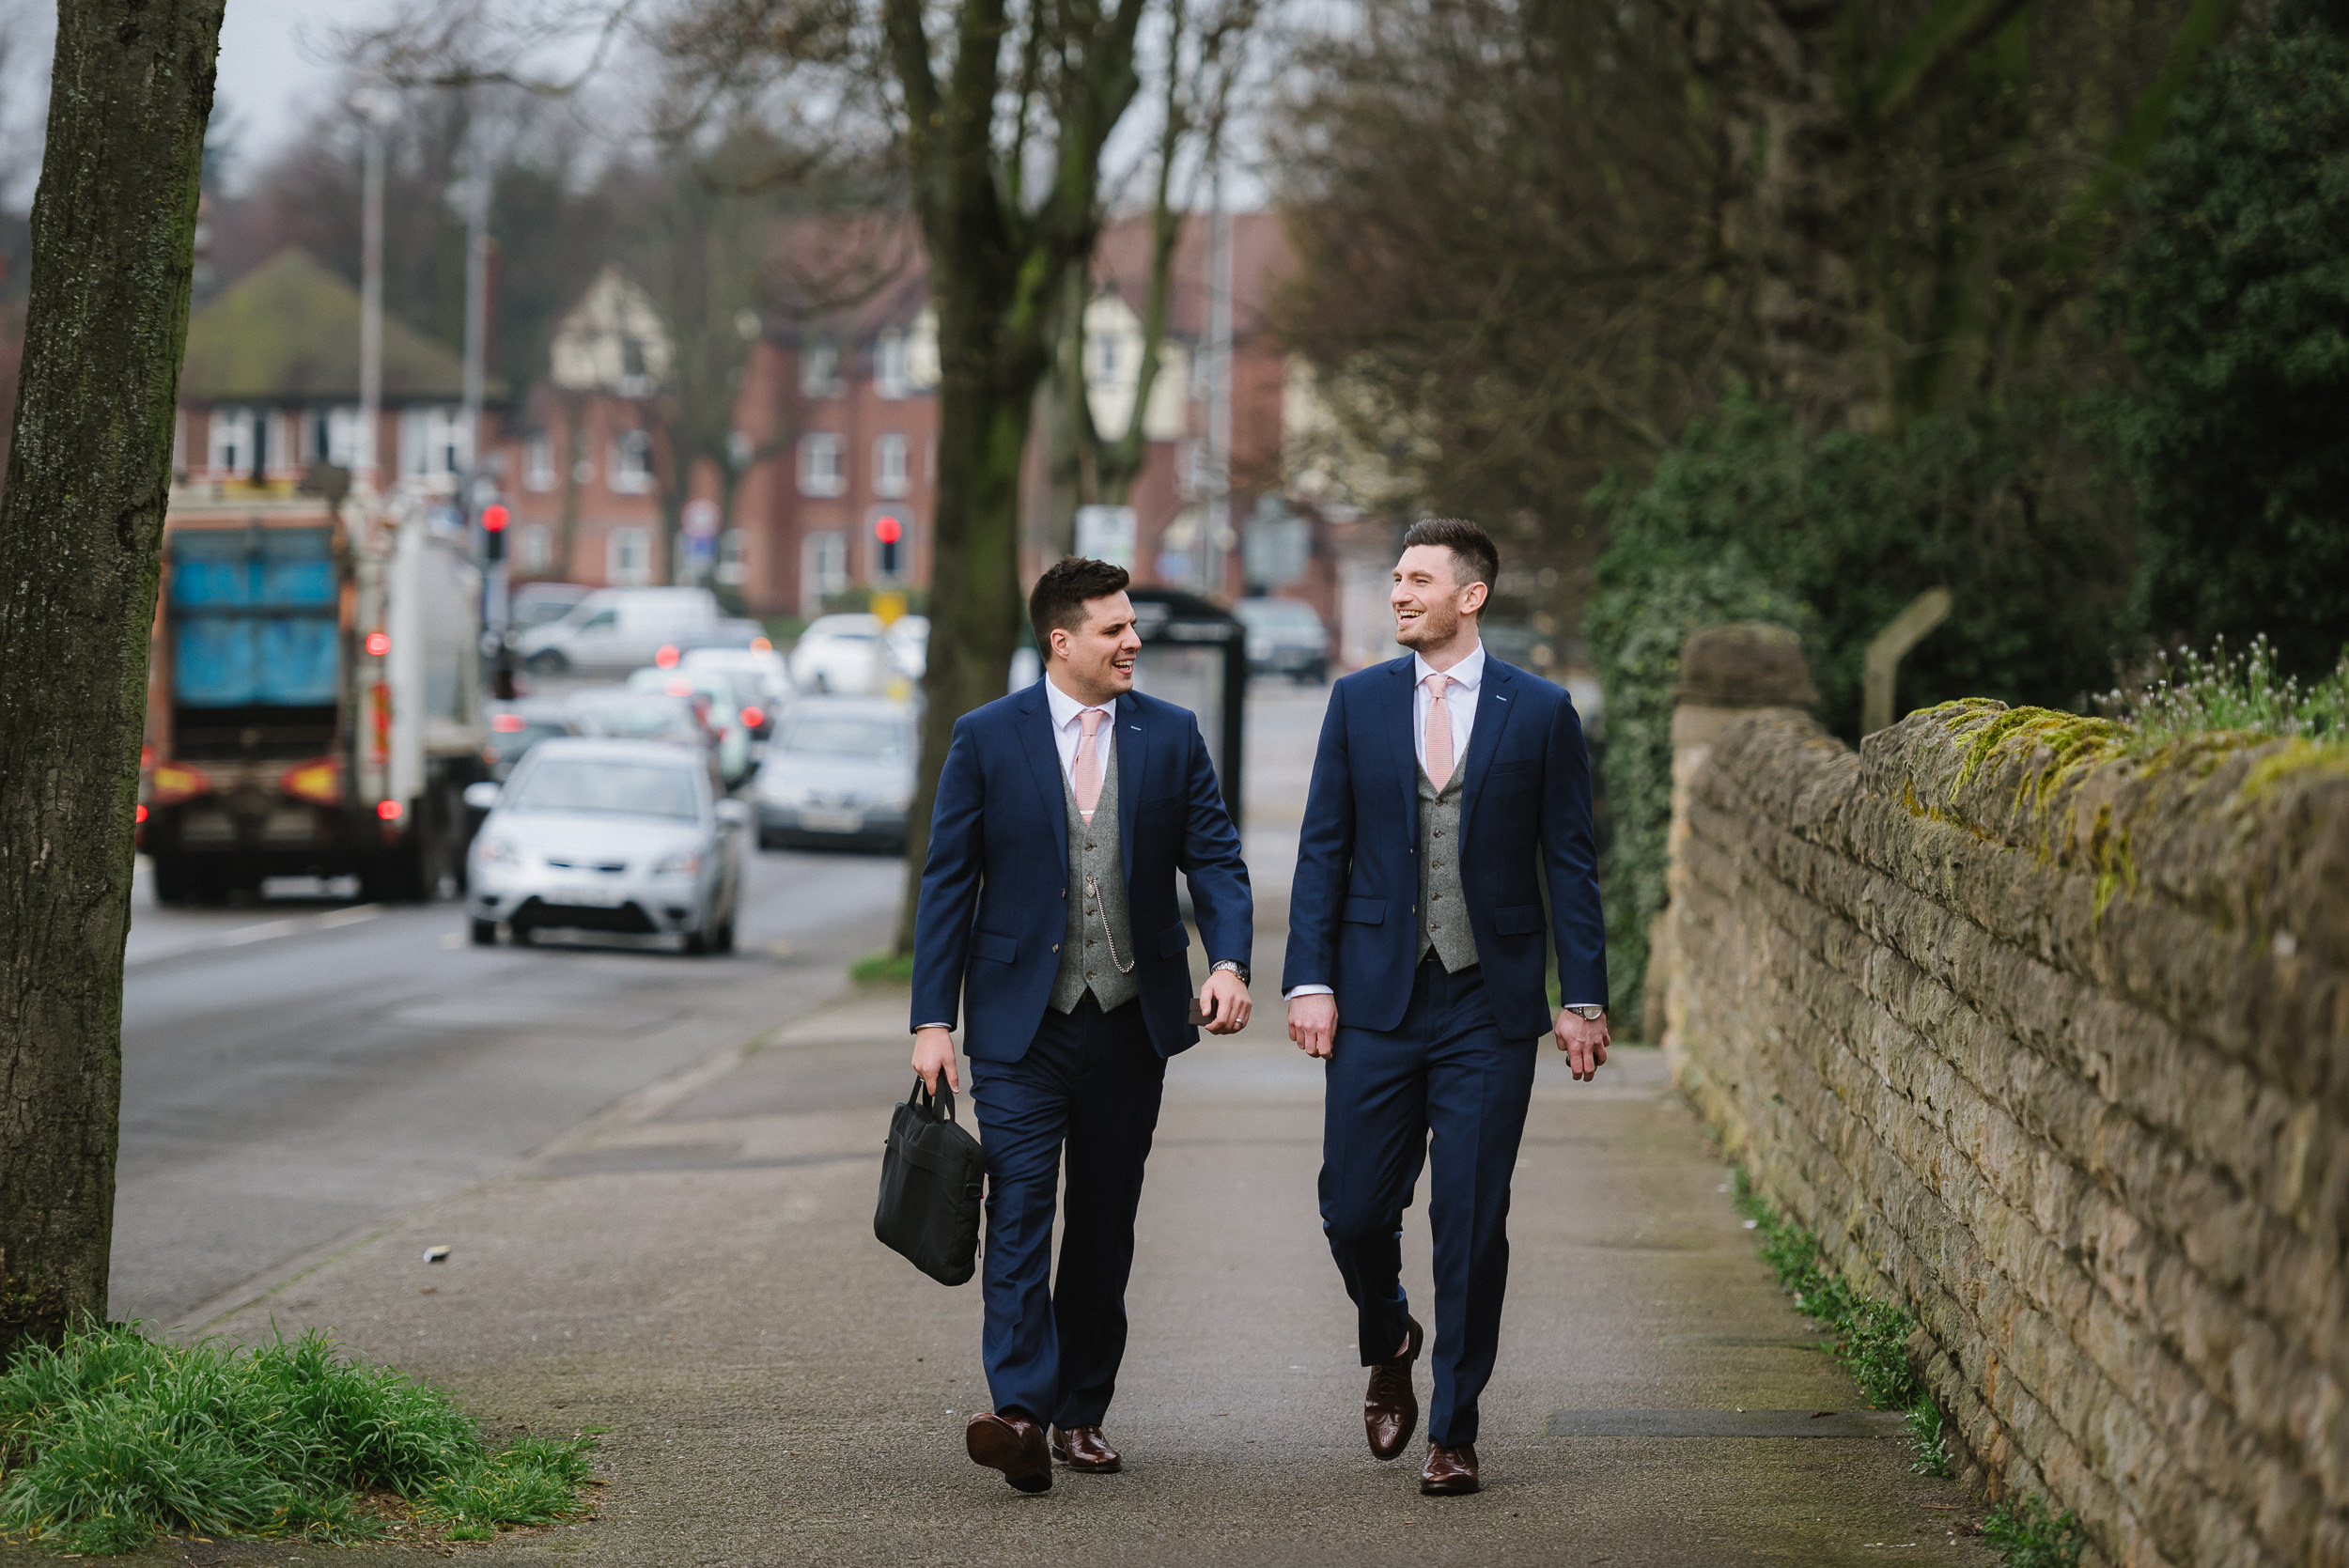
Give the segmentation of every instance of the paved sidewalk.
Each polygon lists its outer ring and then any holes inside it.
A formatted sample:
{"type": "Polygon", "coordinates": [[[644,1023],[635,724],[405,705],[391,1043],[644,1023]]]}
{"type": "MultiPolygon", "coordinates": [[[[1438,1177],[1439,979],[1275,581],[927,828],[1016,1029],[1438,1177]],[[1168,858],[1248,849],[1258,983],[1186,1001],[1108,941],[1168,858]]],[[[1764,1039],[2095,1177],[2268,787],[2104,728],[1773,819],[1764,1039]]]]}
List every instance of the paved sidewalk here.
{"type": "MultiPolygon", "coordinates": [[[[1908,1448],[1884,1418],[1822,1417],[1823,1437],[1575,1435],[1595,1427],[1716,1432],[1746,1411],[1856,1412],[1860,1401],[1755,1259],[1714,1161],[1652,1050],[1624,1049],[1595,1085],[1574,1085],[1553,1053],[1538,1078],[1513,1214],[1514,1270],[1499,1374],[1486,1400],[1483,1495],[1444,1500],[1416,1493],[1417,1457],[1380,1466],[1362,1445],[1351,1312],[1318,1232],[1314,1196],[1320,1123],[1319,1073],[1280,1037],[1277,1003],[1237,1041],[1207,1043],[1174,1062],[1141,1220],[1129,1353],[1109,1431],[1129,1464],[1118,1477],[1063,1476],[1048,1496],[1022,1498],[962,1455],[962,1420],[986,1398],[978,1359],[979,1292],[939,1288],[873,1241],[869,1222],[887,1110],[909,1082],[903,992],[852,995],[791,1022],[739,1062],[709,1062],[546,1150],[523,1172],[417,1211],[385,1234],[209,1325],[240,1339],[329,1325],[354,1349],[452,1387],[495,1429],[610,1426],[599,1470],[611,1483],[595,1521],[474,1547],[489,1559],[656,1565],[993,1563],[1801,1564],[1992,1561],[1979,1539],[1952,1534],[1973,1512],[1954,1486],[1912,1476],[1908,1448]]],[[[202,1561],[414,1561],[398,1551],[203,1547],[202,1561]]],[[[1427,1234],[1415,1209],[1406,1237],[1413,1294],[1426,1300],[1427,1234]]],[[[1277,973],[1276,936],[1256,955],[1259,974],[1277,973]]]]}

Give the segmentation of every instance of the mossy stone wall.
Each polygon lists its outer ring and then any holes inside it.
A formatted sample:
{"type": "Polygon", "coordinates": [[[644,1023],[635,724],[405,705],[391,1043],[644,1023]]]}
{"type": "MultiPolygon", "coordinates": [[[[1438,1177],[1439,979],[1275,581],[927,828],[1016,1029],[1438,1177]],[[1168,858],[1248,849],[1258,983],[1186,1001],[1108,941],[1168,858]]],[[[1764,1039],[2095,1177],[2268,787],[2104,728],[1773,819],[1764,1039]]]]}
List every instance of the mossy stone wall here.
{"type": "Polygon", "coordinates": [[[1973,702],[1914,715],[1852,751],[1797,713],[1761,711],[1729,724],[1687,783],[1669,908],[1676,953],[1665,1045],[1683,1090],[1769,1194],[1817,1233],[1853,1279],[1915,1308],[1921,1326],[1909,1347],[1983,1486],[2044,1494],[2087,1522],[2097,1556],[2130,1568],[2349,1563],[2349,759],[2306,745],[2219,737],[2144,758],[2119,754],[2099,722],[1973,702]]]}

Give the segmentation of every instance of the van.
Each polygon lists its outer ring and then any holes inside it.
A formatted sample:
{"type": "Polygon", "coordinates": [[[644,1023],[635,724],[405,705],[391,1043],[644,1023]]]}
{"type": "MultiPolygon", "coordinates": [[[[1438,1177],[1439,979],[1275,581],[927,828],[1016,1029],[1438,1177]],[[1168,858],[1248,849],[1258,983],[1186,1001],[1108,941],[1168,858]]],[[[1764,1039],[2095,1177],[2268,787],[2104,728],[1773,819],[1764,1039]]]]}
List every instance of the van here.
{"type": "Polygon", "coordinates": [[[561,618],[524,631],[514,641],[517,655],[532,674],[551,676],[571,672],[624,673],[652,662],[660,647],[694,641],[712,632],[721,619],[718,603],[709,589],[690,587],[604,588],[589,594],[561,618]]]}

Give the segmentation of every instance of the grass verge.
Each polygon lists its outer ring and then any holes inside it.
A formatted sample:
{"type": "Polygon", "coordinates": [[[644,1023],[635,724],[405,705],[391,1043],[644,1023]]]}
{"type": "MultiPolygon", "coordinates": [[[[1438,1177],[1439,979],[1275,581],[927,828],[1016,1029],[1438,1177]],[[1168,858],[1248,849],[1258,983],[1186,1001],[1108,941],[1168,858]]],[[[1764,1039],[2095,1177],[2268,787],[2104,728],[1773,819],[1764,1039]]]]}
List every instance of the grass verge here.
{"type": "Polygon", "coordinates": [[[910,984],[912,976],[912,956],[910,953],[900,954],[884,949],[867,955],[852,962],[848,975],[855,985],[875,986],[910,984]]]}
{"type": "Polygon", "coordinates": [[[450,1397],[393,1369],[358,1364],[319,1332],[245,1348],[210,1340],[191,1346],[162,1343],[129,1325],[83,1325],[59,1347],[20,1351],[0,1379],[0,1530],[80,1555],[109,1555],[134,1550],[163,1534],[359,1540],[384,1532],[387,1521],[368,1495],[400,1499],[412,1519],[448,1539],[483,1540],[504,1528],[552,1522],[583,1512],[582,1488],[589,1483],[593,1437],[529,1438],[493,1453],[450,1397]]]}
{"type": "Polygon", "coordinates": [[[2077,1568],[2086,1540],[2085,1530],[2072,1512],[2053,1515],[2042,1498],[2024,1497],[2001,1503],[1983,1524],[1984,1538],[2001,1550],[2006,1568],[2077,1568]]]}

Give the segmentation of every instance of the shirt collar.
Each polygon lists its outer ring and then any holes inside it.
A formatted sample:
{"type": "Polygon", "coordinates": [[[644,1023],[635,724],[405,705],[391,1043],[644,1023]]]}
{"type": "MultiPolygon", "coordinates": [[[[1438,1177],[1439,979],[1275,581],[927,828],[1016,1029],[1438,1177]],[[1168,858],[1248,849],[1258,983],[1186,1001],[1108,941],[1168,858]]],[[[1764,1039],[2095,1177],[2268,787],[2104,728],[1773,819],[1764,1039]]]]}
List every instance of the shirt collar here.
{"type": "MultiPolygon", "coordinates": [[[[1464,690],[1473,691],[1478,689],[1486,663],[1486,653],[1480,641],[1472,651],[1444,674],[1464,690]]],[[[1413,652],[1414,683],[1423,684],[1428,676],[1437,673],[1419,653],[1413,652]]]]}
{"type": "MultiPolygon", "coordinates": [[[[1056,729],[1064,728],[1076,722],[1081,713],[1089,710],[1087,706],[1065,692],[1047,675],[1043,679],[1052,722],[1056,729]]],[[[1098,711],[1113,716],[1113,704],[1099,706],[1098,711]]]]}

